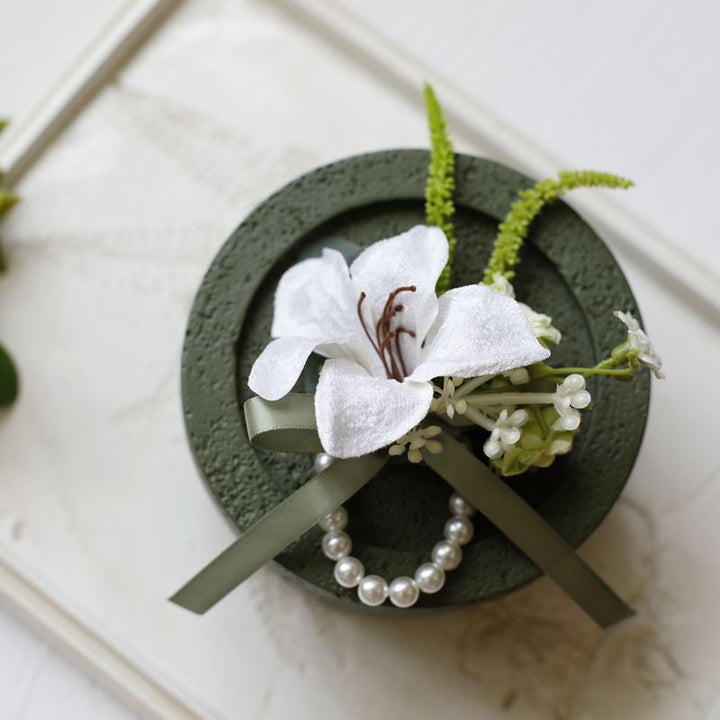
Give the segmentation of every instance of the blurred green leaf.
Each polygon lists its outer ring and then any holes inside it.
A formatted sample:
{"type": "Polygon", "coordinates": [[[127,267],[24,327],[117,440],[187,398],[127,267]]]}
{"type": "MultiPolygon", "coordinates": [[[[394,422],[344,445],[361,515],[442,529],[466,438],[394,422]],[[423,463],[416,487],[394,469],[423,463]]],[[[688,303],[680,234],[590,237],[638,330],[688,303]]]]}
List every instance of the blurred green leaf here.
{"type": "Polygon", "coordinates": [[[18,202],[18,198],[15,194],[4,188],[0,187],[0,217],[6,213],[10,208],[18,202]]]}
{"type": "MultiPolygon", "coordinates": [[[[19,385],[18,376],[13,361],[5,349],[0,344],[0,407],[5,407],[13,403],[18,395],[19,385]]],[[[18,201],[18,197],[8,190],[0,186],[0,218],[18,201]]],[[[0,246],[0,273],[5,271],[5,259],[0,246]]],[[[7,121],[0,117],[0,133],[6,127],[7,121]]],[[[2,171],[0,171],[0,183],[2,183],[2,171]]]]}
{"type": "Polygon", "coordinates": [[[13,362],[9,355],[0,344],[0,407],[5,407],[11,405],[15,400],[18,394],[19,386],[18,376],[13,362]]]}

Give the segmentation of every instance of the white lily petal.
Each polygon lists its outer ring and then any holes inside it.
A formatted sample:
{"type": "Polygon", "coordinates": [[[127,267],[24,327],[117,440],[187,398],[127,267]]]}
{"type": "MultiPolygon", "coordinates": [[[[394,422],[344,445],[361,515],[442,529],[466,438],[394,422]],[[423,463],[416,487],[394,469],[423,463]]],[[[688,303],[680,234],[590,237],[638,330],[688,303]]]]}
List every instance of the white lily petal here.
{"type": "Polygon", "coordinates": [[[346,261],[338,251],[326,248],[320,258],[312,258],[298,263],[285,272],[279,281],[275,297],[273,322],[271,332],[272,337],[334,338],[362,334],[357,313],[357,305],[359,294],[351,281],[346,261]]]}
{"type": "Polygon", "coordinates": [[[435,295],[435,287],[440,274],[447,263],[448,255],[448,243],[443,231],[436,227],[418,225],[400,235],[374,243],[360,254],[350,266],[350,273],[357,287],[366,292],[369,297],[378,297],[384,301],[389,292],[402,285],[416,285],[418,295],[425,293],[435,295]]]}
{"type": "Polygon", "coordinates": [[[253,365],[248,380],[248,385],[253,392],[267,400],[274,401],[283,397],[293,388],[301,373],[309,356],[320,342],[315,338],[284,337],[271,341],[265,348],[253,365]]]}
{"type": "Polygon", "coordinates": [[[432,386],[428,383],[400,382],[370,375],[361,367],[351,361],[340,359],[327,361],[323,366],[315,397],[315,407],[318,431],[321,443],[326,452],[335,457],[342,458],[362,456],[391,444],[408,432],[427,415],[433,395],[432,386]]]}
{"type": "Polygon", "coordinates": [[[548,357],[551,353],[538,342],[522,310],[516,301],[482,284],[451,289],[440,298],[438,315],[421,352],[421,362],[409,376],[409,380],[422,382],[441,376],[473,377],[494,374],[535,363],[548,357]]]}
{"type": "Polygon", "coordinates": [[[403,293],[398,297],[398,303],[402,305],[401,324],[414,332],[416,336],[414,340],[404,334],[402,341],[408,370],[416,365],[419,348],[437,315],[438,303],[435,288],[438,279],[448,260],[448,244],[444,233],[437,227],[419,225],[395,237],[376,242],[361,253],[350,266],[350,273],[357,289],[366,293],[375,319],[379,317],[389,294],[401,286],[415,286],[416,291],[403,293]]]}

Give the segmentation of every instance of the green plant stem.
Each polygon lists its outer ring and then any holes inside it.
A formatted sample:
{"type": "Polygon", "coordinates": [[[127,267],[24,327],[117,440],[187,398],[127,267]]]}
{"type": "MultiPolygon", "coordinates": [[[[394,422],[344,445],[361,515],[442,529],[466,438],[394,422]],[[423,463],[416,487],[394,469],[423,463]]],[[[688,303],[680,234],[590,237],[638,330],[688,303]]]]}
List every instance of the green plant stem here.
{"type": "Polygon", "coordinates": [[[579,374],[586,378],[595,375],[604,375],[623,378],[624,377],[632,377],[635,371],[633,368],[629,367],[613,369],[604,367],[600,364],[592,368],[574,367],[553,368],[548,366],[547,368],[533,374],[533,379],[557,375],[564,376],[571,374],[579,374]]]}
{"type": "Polygon", "coordinates": [[[0,187],[0,217],[2,217],[11,207],[17,203],[19,198],[14,194],[8,190],[4,188],[0,187]]]}
{"type": "Polygon", "coordinates": [[[471,406],[468,406],[464,414],[470,420],[477,425],[489,431],[493,430],[496,424],[480,411],[471,406]]]}
{"type": "Polygon", "coordinates": [[[518,392],[496,392],[478,393],[467,397],[466,401],[469,407],[475,408],[485,406],[525,405],[526,404],[552,404],[554,400],[554,393],[544,393],[524,392],[520,391],[518,392]]]}
{"type": "Polygon", "coordinates": [[[456,389],[453,398],[456,401],[464,397],[493,377],[488,375],[486,376],[480,376],[465,382],[456,389]]]}
{"type": "MultiPolygon", "coordinates": [[[[0,344],[0,409],[12,404],[17,397],[19,384],[17,372],[11,357],[5,349],[0,344]]],[[[3,177],[0,170],[0,218],[14,205],[18,202],[18,197],[7,189],[2,187],[3,177]]],[[[7,269],[4,256],[0,245],[0,274],[7,269]]],[[[0,133],[8,123],[0,117],[0,133]]]]}

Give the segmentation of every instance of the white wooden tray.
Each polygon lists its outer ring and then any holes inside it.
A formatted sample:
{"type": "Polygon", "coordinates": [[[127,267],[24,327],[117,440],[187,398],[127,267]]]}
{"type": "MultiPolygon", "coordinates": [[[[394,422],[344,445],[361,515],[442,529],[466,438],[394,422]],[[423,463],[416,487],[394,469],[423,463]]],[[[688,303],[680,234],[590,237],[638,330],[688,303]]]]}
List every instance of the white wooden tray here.
{"type": "MultiPolygon", "coordinates": [[[[165,598],[230,540],[232,534],[201,486],[185,443],[178,392],[180,347],[192,296],[208,263],[234,225],[262,198],[298,173],[342,156],[383,147],[427,145],[419,88],[424,78],[406,74],[418,93],[378,76],[378,69],[337,35],[322,6],[304,2],[299,15],[285,5],[191,0],[176,12],[149,45],[35,164],[18,188],[24,200],[2,227],[11,270],[0,286],[0,328],[23,373],[22,400],[1,422],[4,532],[0,533],[0,590],[4,598],[147,717],[190,718],[365,716],[369,702],[377,715],[439,716],[452,702],[453,712],[514,719],[540,717],[701,718],[719,695],[720,631],[715,620],[720,560],[706,549],[720,541],[713,506],[720,498],[720,458],[714,439],[711,373],[720,357],[712,294],[692,264],[668,268],[674,250],[650,263],[635,251],[608,200],[593,206],[593,219],[620,233],[614,247],[638,294],[651,335],[665,357],[669,379],[656,387],[646,441],[629,489],[582,552],[640,611],[638,617],[602,635],[545,580],[489,606],[438,617],[404,621],[351,615],[327,607],[264,570],[202,619],[167,603],[165,598]],[[681,273],[683,292],[667,282],[668,272],[681,273]]],[[[458,95],[440,81],[437,88],[450,110],[458,149],[515,158],[526,170],[535,168],[498,127],[471,132],[458,95]]],[[[378,47],[376,62],[390,68],[378,47]]]]}

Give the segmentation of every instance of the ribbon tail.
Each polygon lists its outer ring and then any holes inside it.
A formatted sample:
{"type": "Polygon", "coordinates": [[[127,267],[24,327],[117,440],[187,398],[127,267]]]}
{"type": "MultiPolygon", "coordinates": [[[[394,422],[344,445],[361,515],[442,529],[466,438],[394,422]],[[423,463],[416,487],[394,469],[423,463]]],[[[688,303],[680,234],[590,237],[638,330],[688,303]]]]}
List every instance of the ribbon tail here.
{"type": "Polygon", "coordinates": [[[573,548],[531,507],[527,504],[493,472],[458,441],[444,433],[439,439],[443,446],[443,452],[436,455],[423,453],[424,461],[484,515],[530,559],[542,570],[603,629],[635,614],[633,610],[620,599],[614,592],[575,552],[573,548]]]}
{"type": "Polygon", "coordinates": [[[203,614],[310,528],[325,514],[333,510],[357,492],[375,476],[388,460],[387,455],[368,455],[362,457],[336,461],[328,468],[305,484],[253,525],[237,540],[170,598],[172,602],[198,614],[203,614]]]}

